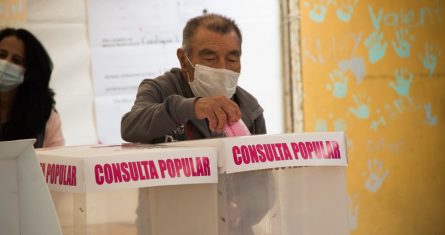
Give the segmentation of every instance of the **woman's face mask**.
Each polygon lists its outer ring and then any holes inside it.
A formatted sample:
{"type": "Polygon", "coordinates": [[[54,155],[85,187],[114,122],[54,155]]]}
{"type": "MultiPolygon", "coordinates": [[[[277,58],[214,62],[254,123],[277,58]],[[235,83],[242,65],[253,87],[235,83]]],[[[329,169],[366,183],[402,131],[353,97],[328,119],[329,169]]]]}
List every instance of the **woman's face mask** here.
{"type": "Polygon", "coordinates": [[[231,70],[225,69],[217,69],[198,64],[194,66],[186,55],[186,58],[191,65],[194,69],[194,80],[191,82],[189,78],[189,84],[192,91],[195,96],[203,97],[216,96],[226,96],[227,98],[231,98],[235,92],[240,74],[231,70]]]}
{"type": "Polygon", "coordinates": [[[5,60],[0,60],[0,90],[1,92],[10,91],[14,89],[23,83],[24,79],[24,68],[9,62],[5,60]]]}

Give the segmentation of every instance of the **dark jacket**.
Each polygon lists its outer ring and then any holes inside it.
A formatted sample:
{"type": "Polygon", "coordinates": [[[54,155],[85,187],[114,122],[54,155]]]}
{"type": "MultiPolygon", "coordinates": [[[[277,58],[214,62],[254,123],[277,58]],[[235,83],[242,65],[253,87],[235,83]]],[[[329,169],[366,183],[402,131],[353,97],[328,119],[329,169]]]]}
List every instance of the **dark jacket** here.
{"type": "MultiPolygon", "coordinates": [[[[194,96],[188,84],[182,75],[179,68],[174,68],[167,72],[163,75],[153,79],[147,79],[143,80],[138,89],[136,100],[130,112],[126,113],[122,118],[121,123],[121,135],[123,139],[130,142],[153,143],[165,142],[169,140],[181,140],[207,138],[221,136],[210,131],[206,120],[198,120],[194,112],[194,102],[197,97],[194,96]]],[[[266,134],[266,128],[262,108],[254,97],[246,91],[238,86],[232,99],[237,103],[240,108],[242,114],[241,118],[252,134],[266,134]]]]}

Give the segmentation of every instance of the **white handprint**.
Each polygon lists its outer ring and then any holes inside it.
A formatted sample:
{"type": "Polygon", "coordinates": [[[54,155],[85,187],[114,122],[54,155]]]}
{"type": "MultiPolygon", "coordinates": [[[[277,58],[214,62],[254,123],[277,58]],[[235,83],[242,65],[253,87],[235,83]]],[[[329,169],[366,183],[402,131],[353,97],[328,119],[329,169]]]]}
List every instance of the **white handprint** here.
{"type": "Polygon", "coordinates": [[[383,162],[384,161],[376,159],[371,160],[368,160],[368,165],[369,175],[365,183],[365,186],[369,191],[374,193],[378,191],[382,185],[385,179],[389,174],[389,171],[384,169],[383,166],[383,162]]]}
{"type": "Polygon", "coordinates": [[[359,208],[357,200],[357,195],[355,194],[351,196],[348,195],[348,199],[349,215],[349,220],[350,230],[355,230],[358,226],[358,220],[359,208]]]}

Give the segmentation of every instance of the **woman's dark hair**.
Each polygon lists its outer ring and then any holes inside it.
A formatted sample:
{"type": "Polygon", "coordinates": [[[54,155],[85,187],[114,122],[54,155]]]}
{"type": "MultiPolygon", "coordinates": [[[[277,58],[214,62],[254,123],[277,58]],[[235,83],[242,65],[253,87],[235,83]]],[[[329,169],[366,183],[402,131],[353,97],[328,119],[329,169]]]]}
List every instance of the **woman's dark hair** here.
{"type": "Polygon", "coordinates": [[[25,72],[24,75],[24,81],[18,88],[14,103],[7,124],[3,126],[3,137],[7,140],[11,140],[29,138],[37,138],[39,134],[44,133],[47,121],[55,104],[54,93],[49,87],[49,83],[53,67],[51,59],[43,46],[35,36],[25,29],[21,29],[5,28],[0,31],[0,42],[7,37],[13,36],[23,41],[25,54],[24,63],[25,72]]]}

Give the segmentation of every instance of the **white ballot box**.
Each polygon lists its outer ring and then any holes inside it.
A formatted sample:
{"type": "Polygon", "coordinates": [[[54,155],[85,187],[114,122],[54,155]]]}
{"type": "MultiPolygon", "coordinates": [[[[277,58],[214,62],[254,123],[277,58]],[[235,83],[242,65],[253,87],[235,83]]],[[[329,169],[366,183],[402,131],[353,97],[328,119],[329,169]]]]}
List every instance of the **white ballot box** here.
{"type": "Polygon", "coordinates": [[[218,166],[219,170],[218,191],[219,234],[242,235],[256,234],[291,235],[342,235],[349,234],[345,168],[347,164],[345,137],[343,132],[331,132],[327,133],[311,133],[272,135],[262,135],[177,142],[167,145],[188,146],[210,146],[218,148],[218,166]]]}
{"type": "Polygon", "coordinates": [[[36,158],[33,146],[35,140],[21,140],[0,142],[0,234],[3,235],[57,235],[62,233],[56,213],[48,189],[36,158]]]}
{"type": "Polygon", "coordinates": [[[119,234],[131,235],[210,234],[217,234],[218,230],[217,213],[217,157],[215,148],[164,147],[166,146],[125,144],[114,146],[93,146],[71,147],[38,150],[37,155],[46,181],[51,191],[64,234],[86,235],[119,234]]]}

